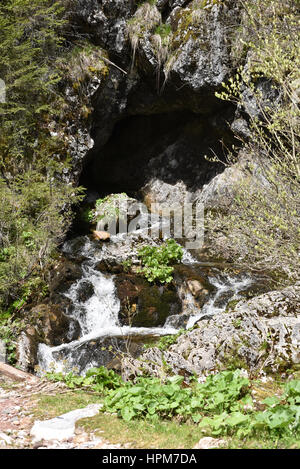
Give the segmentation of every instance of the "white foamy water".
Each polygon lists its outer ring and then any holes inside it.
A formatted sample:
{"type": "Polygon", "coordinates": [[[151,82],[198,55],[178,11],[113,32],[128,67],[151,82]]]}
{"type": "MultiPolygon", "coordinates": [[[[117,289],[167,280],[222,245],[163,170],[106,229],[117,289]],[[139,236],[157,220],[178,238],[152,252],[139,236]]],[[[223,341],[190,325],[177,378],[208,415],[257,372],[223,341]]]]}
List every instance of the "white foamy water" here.
{"type": "Polygon", "coordinates": [[[211,284],[216,287],[216,292],[207,303],[206,303],[198,314],[191,316],[187,324],[187,329],[188,329],[194,326],[196,322],[200,320],[204,316],[212,316],[221,313],[225,310],[226,306],[218,306],[218,301],[224,294],[229,293],[230,295],[230,300],[240,299],[242,297],[239,293],[247,289],[251,285],[252,281],[249,277],[245,277],[241,279],[233,278],[228,275],[225,279],[215,278],[209,278],[211,284]]]}
{"type": "Polygon", "coordinates": [[[120,309],[120,302],[115,293],[115,287],[113,277],[106,277],[103,273],[96,271],[91,265],[85,265],[82,267],[83,273],[83,277],[72,286],[65,296],[70,299],[74,307],[74,312],[70,316],[79,322],[83,337],[90,334],[97,335],[110,328],[118,325],[118,313],[120,309]],[[92,285],[94,293],[89,299],[82,303],[78,302],[78,291],[86,280],[92,285]],[[84,314],[78,314],[83,311],[84,309],[84,314]]]}
{"type": "MultiPolygon", "coordinates": [[[[101,273],[97,268],[97,264],[105,257],[107,249],[104,245],[101,251],[87,236],[66,242],[62,250],[68,255],[84,257],[86,260],[82,262],[82,277],[72,285],[65,295],[70,300],[72,307],[67,313],[71,320],[69,335],[70,339],[75,329],[74,324],[79,324],[80,331],[78,339],[71,342],[54,347],[40,344],[38,350],[38,358],[39,366],[42,371],[63,371],[77,368],[83,375],[90,367],[99,366],[99,357],[101,353],[102,344],[108,338],[115,338],[124,342],[131,337],[173,335],[179,330],[169,325],[167,320],[165,326],[152,328],[121,326],[118,317],[120,309],[120,301],[116,294],[114,276],[101,273]]],[[[224,294],[229,293],[229,299],[238,298],[239,292],[246,289],[252,283],[249,278],[238,279],[221,275],[223,276],[210,278],[210,283],[217,289],[200,311],[190,317],[186,328],[192,327],[202,316],[217,314],[223,311],[227,305],[221,306],[217,303],[224,294]]],[[[192,264],[196,262],[192,255],[186,250],[184,250],[183,264],[192,264]]],[[[195,299],[187,292],[186,301],[190,301],[190,312],[195,311],[196,306],[195,299]]],[[[112,244],[122,242],[124,235],[115,235],[112,240],[112,244]]]]}

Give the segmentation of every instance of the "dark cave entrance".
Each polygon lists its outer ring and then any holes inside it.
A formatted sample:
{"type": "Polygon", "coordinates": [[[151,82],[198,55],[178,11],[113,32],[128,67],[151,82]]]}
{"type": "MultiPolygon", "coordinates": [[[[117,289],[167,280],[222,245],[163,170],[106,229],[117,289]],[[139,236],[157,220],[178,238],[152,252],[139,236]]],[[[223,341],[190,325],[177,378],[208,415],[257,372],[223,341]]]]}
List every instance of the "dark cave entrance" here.
{"type": "Polygon", "coordinates": [[[128,116],[116,123],[110,137],[104,145],[100,147],[95,146],[86,157],[79,184],[87,189],[87,196],[81,207],[71,230],[71,236],[85,233],[91,228],[83,219],[82,214],[87,207],[92,208],[96,199],[114,193],[124,193],[143,202],[144,193],[143,188],[152,180],[158,181],[157,185],[162,187],[165,182],[170,191],[180,180],[190,193],[198,191],[217,174],[223,171],[224,165],[220,162],[214,162],[209,159],[215,156],[221,161],[225,159],[226,153],[236,141],[228,125],[228,121],[233,111],[227,108],[220,112],[209,115],[197,114],[190,111],[175,111],[167,113],[128,116]]]}
{"type": "Polygon", "coordinates": [[[210,181],[224,166],[220,163],[211,162],[206,158],[216,156],[223,161],[227,148],[233,144],[233,137],[225,121],[212,117],[206,117],[186,111],[161,114],[130,116],[117,123],[110,138],[102,148],[95,147],[87,157],[79,184],[91,191],[97,192],[101,196],[112,193],[125,192],[137,198],[142,187],[155,177],[171,185],[179,181],[183,181],[189,191],[194,191],[210,181]]]}

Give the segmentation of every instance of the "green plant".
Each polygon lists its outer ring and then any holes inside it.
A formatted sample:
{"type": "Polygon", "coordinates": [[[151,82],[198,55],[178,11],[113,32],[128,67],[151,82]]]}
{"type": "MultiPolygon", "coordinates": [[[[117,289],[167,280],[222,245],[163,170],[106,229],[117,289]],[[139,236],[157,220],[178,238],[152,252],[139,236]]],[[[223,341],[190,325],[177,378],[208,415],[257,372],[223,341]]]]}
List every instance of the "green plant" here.
{"type": "Polygon", "coordinates": [[[138,378],[136,385],[128,384],[120,389],[109,392],[104,401],[103,411],[117,412],[120,417],[127,421],[137,417],[145,417],[149,419],[156,420],[159,418],[170,418],[178,416],[185,420],[190,418],[196,423],[200,421],[201,417],[201,413],[206,413],[215,412],[219,414],[226,411],[231,411],[239,406],[238,400],[242,399],[248,392],[248,380],[240,376],[240,371],[233,372],[224,372],[217,375],[208,377],[206,382],[202,384],[195,383],[189,388],[183,387],[184,378],[180,376],[175,376],[167,379],[166,383],[161,383],[159,379],[155,378],[138,378]]]}
{"type": "MultiPolygon", "coordinates": [[[[159,348],[161,351],[165,351],[169,349],[170,346],[174,344],[181,335],[186,334],[189,330],[184,329],[180,329],[177,334],[165,336],[161,337],[155,345],[155,347],[159,348]]],[[[153,344],[149,343],[151,344],[145,344],[144,347],[145,349],[152,348],[153,344]]]]}
{"type": "Polygon", "coordinates": [[[20,299],[31,296],[29,290],[35,290],[34,283],[40,284],[45,269],[51,261],[56,247],[62,240],[72,216],[71,208],[68,204],[62,212],[63,205],[72,200],[76,203],[82,198],[79,191],[59,181],[51,182],[37,171],[28,171],[24,175],[16,177],[8,186],[5,180],[0,179],[0,228],[1,234],[0,249],[0,310],[7,311],[11,304],[20,299]]]}
{"type": "MultiPolygon", "coordinates": [[[[214,252],[230,260],[238,261],[244,266],[271,273],[274,279],[283,283],[295,282],[300,279],[299,259],[300,233],[299,222],[300,208],[298,195],[300,190],[300,162],[299,157],[300,141],[299,88],[299,59],[298,46],[300,38],[298,24],[298,11],[294,1],[290,0],[279,1],[270,0],[266,9],[264,0],[241,2],[244,12],[243,34],[239,39],[247,49],[247,66],[239,69],[237,74],[224,83],[222,92],[216,93],[219,98],[233,102],[242,110],[249,110],[249,104],[244,96],[249,96],[256,110],[249,115],[249,139],[244,142],[243,154],[247,156],[250,162],[244,172],[244,178],[235,186],[235,197],[228,211],[208,211],[206,217],[208,238],[212,241],[211,247],[214,252]]],[[[236,159],[232,154],[228,165],[236,164],[236,159]]]]}
{"type": "Polygon", "coordinates": [[[62,31],[67,22],[64,9],[61,1],[43,0],[6,0],[0,4],[0,77],[5,81],[6,91],[6,101],[0,103],[0,234],[0,312],[7,312],[12,304],[27,295],[26,291],[29,283],[43,278],[54,257],[56,247],[62,240],[72,217],[71,205],[81,200],[82,191],[66,183],[63,175],[69,168],[69,154],[65,138],[61,127],[57,134],[51,132],[56,122],[60,122],[66,109],[66,97],[61,91],[62,78],[64,74],[58,65],[58,57],[65,53],[62,31]]]}
{"type": "Polygon", "coordinates": [[[169,239],[160,246],[159,247],[153,246],[145,246],[138,251],[138,256],[141,260],[142,266],[141,271],[149,282],[159,281],[161,283],[170,283],[173,278],[173,273],[174,269],[172,265],[178,262],[180,262],[183,256],[183,250],[181,246],[176,243],[174,239],[169,239]]]}
{"type": "Polygon", "coordinates": [[[120,388],[124,384],[120,376],[116,374],[113,370],[109,370],[102,366],[103,367],[89,369],[84,376],[80,376],[72,372],[67,373],[67,374],[51,372],[46,373],[45,376],[49,380],[57,382],[64,382],[70,389],[77,388],[88,388],[96,392],[102,393],[108,390],[112,390],[120,388]]]}
{"type": "Polygon", "coordinates": [[[179,418],[184,421],[190,419],[199,426],[202,432],[216,436],[223,435],[233,435],[239,438],[262,435],[266,435],[270,437],[285,438],[295,437],[300,434],[300,380],[293,380],[285,385],[285,390],[281,397],[273,396],[265,399],[258,405],[264,406],[265,410],[256,411],[251,395],[250,381],[242,376],[239,370],[233,371],[224,371],[215,375],[208,376],[204,383],[191,382],[190,387],[183,386],[184,378],[179,376],[170,377],[163,384],[158,378],[139,378],[135,384],[127,383],[124,387],[109,392],[105,398],[103,411],[116,413],[126,421],[144,417],[153,421],[164,419],[179,418]]]}
{"type": "MultiPolygon", "coordinates": [[[[125,207],[128,197],[126,193],[119,193],[117,194],[112,194],[107,196],[103,198],[99,198],[95,203],[95,208],[89,212],[88,217],[90,221],[95,222],[99,222],[108,223],[119,218],[122,210],[122,204],[125,207]]],[[[128,215],[124,213],[126,216],[128,215]]]]}
{"type": "Polygon", "coordinates": [[[20,320],[13,320],[7,315],[4,314],[0,316],[0,338],[4,343],[6,348],[7,360],[10,365],[16,365],[16,355],[17,337],[22,331],[25,327],[24,321],[20,320]]]}
{"type": "Polygon", "coordinates": [[[127,259],[126,259],[122,261],[122,266],[125,273],[126,271],[126,273],[130,271],[132,266],[132,260],[133,259],[129,258],[127,259]]]}

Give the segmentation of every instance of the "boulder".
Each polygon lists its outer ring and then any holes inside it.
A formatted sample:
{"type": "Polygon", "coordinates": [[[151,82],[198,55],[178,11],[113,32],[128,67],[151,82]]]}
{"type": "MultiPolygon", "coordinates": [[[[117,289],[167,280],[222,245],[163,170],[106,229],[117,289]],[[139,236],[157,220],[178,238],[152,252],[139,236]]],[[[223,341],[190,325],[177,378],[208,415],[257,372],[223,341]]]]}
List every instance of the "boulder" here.
{"type": "MultiPolygon", "coordinates": [[[[76,263],[70,260],[65,257],[61,257],[58,263],[51,272],[51,275],[49,285],[49,296],[50,302],[55,303],[62,303],[66,304],[67,302],[66,298],[63,294],[70,288],[73,283],[81,278],[82,274],[81,268],[79,264],[80,260],[84,259],[82,251],[75,249],[72,253],[72,257],[78,255],[76,258],[76,263]]],[[[78,244],[77,237],[76,239],[78,244]]]]}

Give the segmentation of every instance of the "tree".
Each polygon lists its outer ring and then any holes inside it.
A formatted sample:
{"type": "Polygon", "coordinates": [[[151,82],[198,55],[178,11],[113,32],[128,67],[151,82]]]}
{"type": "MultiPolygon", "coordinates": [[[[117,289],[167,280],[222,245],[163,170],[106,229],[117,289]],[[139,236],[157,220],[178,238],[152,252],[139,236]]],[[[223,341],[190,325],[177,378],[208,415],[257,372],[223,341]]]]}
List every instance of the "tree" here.
{"type": "Polygon", "coordinates": [[[63,182],[62,173],[68,164],[68,155],[64,141],[51,135],[49,127],[51,120],[58,118],[64,100],[57,89],[61,78],[56,59],[64,52],[62,30],[65,23],[64,10],[61,1],[45,0],[3,0],[0,6],[0,76],[6,86],[6,102],[0,104],[0,207],[0,312],[8,308],[10,304],[20,297],[27,298],[40,283],[57,246],[61,242],[70,221],[71,213],[70,205],[80,200],[81,191],[63,182]]]}

